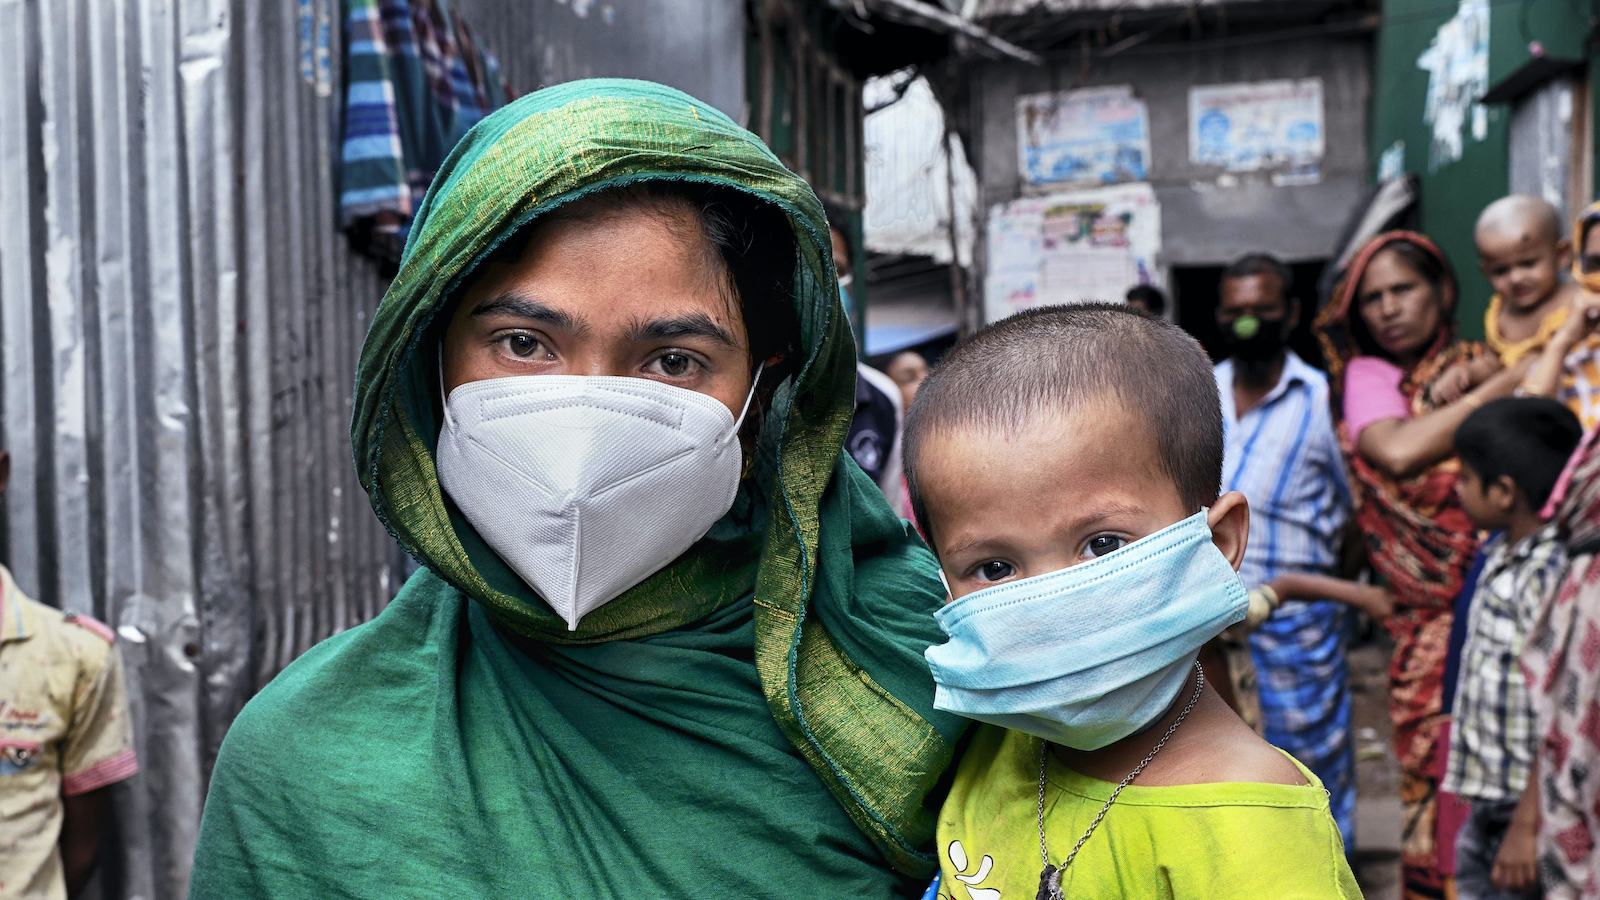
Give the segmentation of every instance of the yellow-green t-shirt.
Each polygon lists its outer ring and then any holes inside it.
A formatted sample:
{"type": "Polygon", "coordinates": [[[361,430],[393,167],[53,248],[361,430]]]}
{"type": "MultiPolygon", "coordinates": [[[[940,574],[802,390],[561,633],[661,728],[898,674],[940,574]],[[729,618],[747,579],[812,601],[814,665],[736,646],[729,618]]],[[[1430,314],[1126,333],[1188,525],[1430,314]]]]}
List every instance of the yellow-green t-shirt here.
{"type": "MultiPolygon", "coordinates": [[[[1126,788],[1061,879],[1065,897],[1086,900],[1129,898],[1318,900],[1361,897],[1320,781],[1296,761],[1308,784],[1223,783],[1126,788]]],[[[937,897],[947,900],[1035,900],[1042,867],[1037,822],[1040,739],[1021,733],[984,725],[963,758],[937,826],[941,876],[937,897]]],[[[1115,785],[1073,772],[1052,755],[1046,770],[1045,829],[1052,862],[1059,864],[1115,789],[1115,785]]]]}

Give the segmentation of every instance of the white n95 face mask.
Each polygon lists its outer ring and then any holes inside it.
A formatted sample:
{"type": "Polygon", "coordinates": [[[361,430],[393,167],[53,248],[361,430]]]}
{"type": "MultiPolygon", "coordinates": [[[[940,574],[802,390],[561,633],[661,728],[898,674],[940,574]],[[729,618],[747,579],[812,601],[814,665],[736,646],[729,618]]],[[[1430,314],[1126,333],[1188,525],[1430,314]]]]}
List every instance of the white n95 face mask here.
{"type": "Polygon", "coordinates": [[[539,375],[480,380],[461,385],[448,395],[435,461],[441,486],[488,545],[575,630],[583,616],[615,598],[674,560],[700,539],[732,507],[742,475],[742,451],[736,435],[755,392],[754,383],[737,420],[722,402],[699,392],[634,377],[539,375]]]}

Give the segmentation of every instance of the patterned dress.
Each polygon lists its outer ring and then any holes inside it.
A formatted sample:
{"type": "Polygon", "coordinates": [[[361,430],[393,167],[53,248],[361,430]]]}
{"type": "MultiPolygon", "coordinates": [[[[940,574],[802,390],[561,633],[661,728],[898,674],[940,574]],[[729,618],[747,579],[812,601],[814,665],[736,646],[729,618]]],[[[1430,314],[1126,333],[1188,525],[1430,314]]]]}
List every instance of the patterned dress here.
{"type": "MultiPolygon", "coordinates": [[[[1600,334],[1591,334],[1570,350],[1564,361],[1564,367],[1554,396],[1578,416],[1586,431],[1600,424],[1600,334]]],[[[1503,302],[1497,293],[1492,296],[1485,317],[1485,344],[1499,357],[1503,365],[1509,367],[1524,357],[1541,351],[1566,320],[1570,309],[1563,305],[1545,315],[1533,335],[1520,341],[1510,341],[1500,332],[1499,321],[1503,308],[1503,302]]]]}
{"type": "Polygon", "coordinates": [[[1548,506],[1568,543],[1569,569],[1554,597],[1536,619],[1521,656],[1523,672],[1530,686],[1536,733],[1540,737],[1536,761],[1540,792],[1539,871],[1547,900],[1600,900],[1600,711],[1600,514],[1600,442],[1592,430],[1577,449],[1548,506]]]}

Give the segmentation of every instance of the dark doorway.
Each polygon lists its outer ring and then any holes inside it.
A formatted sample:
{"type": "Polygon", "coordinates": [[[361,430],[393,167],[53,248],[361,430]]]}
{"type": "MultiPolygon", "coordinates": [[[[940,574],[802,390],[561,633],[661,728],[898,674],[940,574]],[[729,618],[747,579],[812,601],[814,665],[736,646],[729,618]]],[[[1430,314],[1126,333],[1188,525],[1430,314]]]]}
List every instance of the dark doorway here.
{"type": "MultiPolygon", "coordinates": [[[[1177,266],[1172,269],[1172,283],[1177,323],[1196,337],[1215,361],[1225,359],[1226,353],[1215,318],[1219,295],[1219,280],[1224,266],[1177,266]]],[[[1290,348],[1310,364],[1320,369],[1325,368],[1319,346],[1310,328],[1317,309],[1316,286],[1327,262],[1321,260],[1290,264],[1294,279],[1288,294],[1300,300],[1300,321],[1288,340],[1290,348]]]]}

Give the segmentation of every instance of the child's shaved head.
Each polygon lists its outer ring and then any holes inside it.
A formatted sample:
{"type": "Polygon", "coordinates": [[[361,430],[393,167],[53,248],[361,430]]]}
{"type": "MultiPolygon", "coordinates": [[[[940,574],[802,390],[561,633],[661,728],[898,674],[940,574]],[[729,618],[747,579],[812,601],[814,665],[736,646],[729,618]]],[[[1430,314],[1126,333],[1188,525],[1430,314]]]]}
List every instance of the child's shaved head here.
{"type": "Polygon", "coordinates": [[[1474,233],[1479,266],[1504,308],[1497,316],[1533,316],[1542,314],[1548,305],[1561,302],[1562,273],[1570,263],[1570,244],[1562,237],[1562,228],[1556,208],[1542,198],[1528,195],[1512,195],[1490,203],[1479,216],[1474,233]]]}
{"type": "Polygon", "coordinates": [[[1475,227],[1474,235],[1481,248],[1486,238],[1496,237],[1553,243],[1561,239],[1563,229],[1558,212],[1550,203],[1539,197],[1528,195],[1511,195],[1492,202],[1480,214],[1475,227]]]}
{"type": "Polygon", "coordinates": [[[990,326],[953,348],[922,384],[904,422],[904,462],[913,508],[926,529],[932,529],[918,484],[919,455],[932,434],[975,428],[1012,436],[1046,413],[1072,412],[1109,397],[1131,416],[1143,422],[1162,469],[1192,512],[1210,504],[1218,497],[1223,460],[1223,425],[1218,390],[1209,358],[1199,344],[1180,328],[1117,305],[1098,303],[1030,309],[990,326]]]}

